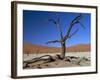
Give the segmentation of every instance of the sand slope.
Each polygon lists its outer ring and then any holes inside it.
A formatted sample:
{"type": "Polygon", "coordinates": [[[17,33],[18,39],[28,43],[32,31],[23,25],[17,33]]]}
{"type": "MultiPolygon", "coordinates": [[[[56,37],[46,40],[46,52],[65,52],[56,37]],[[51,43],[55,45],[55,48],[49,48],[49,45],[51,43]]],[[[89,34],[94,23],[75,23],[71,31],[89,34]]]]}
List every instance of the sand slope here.
{"type": "MultiPolygon", "coordinates": [[[[23,48],[24,53],[60,53],[61,52],[61,48],[54,47],[50,47],[38,45],[28,44],[24,43],[23,48]]],[[[71,46],[66,48],[66,51],[69,52],[89,52],[90,50],[90,44],[76,44],[78,45],[71,46]]]]}

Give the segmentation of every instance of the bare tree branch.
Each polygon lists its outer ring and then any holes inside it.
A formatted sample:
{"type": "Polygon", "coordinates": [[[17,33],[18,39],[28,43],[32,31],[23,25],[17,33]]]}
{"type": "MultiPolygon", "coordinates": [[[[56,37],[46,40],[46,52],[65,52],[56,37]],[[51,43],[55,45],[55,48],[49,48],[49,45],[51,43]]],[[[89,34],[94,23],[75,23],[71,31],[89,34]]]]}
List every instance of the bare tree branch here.
{"type": "Polygon", "coordinates": [[[73,33],[68,36],[64,37],[64,41],[65,40],[72,37],[73,36],[80,30],[78,29],[76,29],[73,33]]]}
{"type": "Polygon", "coordinates": [[[62,31],[60,25],[60,19],[61,18],[57,17],[57,21],[56,21],[53,19],[49,19],[49,21],[52,21],[56,26],[60,33],[61,40],[63,38],[62,31]]]}
{"type": "Polygon", "coordinates": [[[80,15],[74,18],[70,24],[70,26],[67,33],[67,37],[70,33],[72,28],[75,24],[79,23],[79,21],[82,17],[81,13],[80,15]]]}
{"type": "Polygon", "coordinates": [[[81,20],[82,16],[82,14],[80,14],[80,15],[74,18],[71,23],[73,25],[75,23],[76,23],[81,20]]]}
{"type": "Polygon", "coordinates": [[[70,38],[76,34],[79,30],[80,29],[76,29],[72,34],[67,37],[70,38]]]}
{"type": "Polygon", "coordinates": [[[57,22],[53,19],[49,19],[49,21],[51,21],[55,24],[57,25],[57,22]]]}
{"type": "Polygon", "coordinates": [[[45,61],[45,63],[54,61],[53,57],[51,55],[44,55],[40,57],[34,58],[31,60],[24,61],[24,63],[26,63],[26,65],[24,67],[28,67],[30,63],[31,64],[31,63],[34,63],[39,61],[42,61],[42,60],[45,61]],[[44,57],[44,58],[43,58],[44,57]],[[46,57],[47,57],[47,58],[46,57]],[[45,58],[46,58],[46,59],[45,58]]]}
{"type": "Polygon", "coordinates": [[[85,29],[85,27],[80,21],[79,23],[81,26],[82,27],[85,29]]]}
{"type": "Polygon", "coordinates": [[[56,43],[61,41],[55,40],[53,41],[48,41],[46,44],[52,43],[56,43]]]}
{"type": "MultiPolygon", "coordinates": [[[[70,31],[71,33],[72,28],[75,24],[79,24],[84,28],[85,28],[81,22],[80,21],[81,17],[82,19],[82,14],[80,14],[80,15],[76,17],[71,21],[70,26],[68,30],[66,35],[65,36],[63,40],[69,39],[68,38],[70,35],[70,31]]],[[[77,31],[76,29],[75,33],[77,31]]],[[[72,37],[72,36],[71,35],[71,37],[72,37]]]]}
{"type": "Polygon", "coordinates": [[[63,38],[63,36],[62,31],[60,25],[60,18],[58,16],[57,23],[58,23],[57,26],[59,30],[61,38],[62,40],[63,38]]]}

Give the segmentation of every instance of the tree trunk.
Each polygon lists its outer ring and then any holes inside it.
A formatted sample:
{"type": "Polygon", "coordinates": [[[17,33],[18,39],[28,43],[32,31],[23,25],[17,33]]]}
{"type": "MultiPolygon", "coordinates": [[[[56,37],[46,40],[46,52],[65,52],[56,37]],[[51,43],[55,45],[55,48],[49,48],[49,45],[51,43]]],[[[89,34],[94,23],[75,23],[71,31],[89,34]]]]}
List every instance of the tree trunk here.
{"type": "Polygon", "coordinates": [[[64,59],[65,58],[66,48],[65,42],[63,42],[61,43],[62,51],[61,58],[64,59]]]}

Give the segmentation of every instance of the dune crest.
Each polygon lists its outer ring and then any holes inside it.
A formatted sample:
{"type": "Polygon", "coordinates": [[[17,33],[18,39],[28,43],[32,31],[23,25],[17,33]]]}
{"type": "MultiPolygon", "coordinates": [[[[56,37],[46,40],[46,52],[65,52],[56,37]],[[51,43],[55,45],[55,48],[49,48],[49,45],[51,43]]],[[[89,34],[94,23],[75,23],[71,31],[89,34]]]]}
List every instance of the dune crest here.
{"type": "MultiPolygon", "coordinates": [[[[24,43],[23,46],[23,52],[26,53],[60,53],[61,52],[61,48],[55,47],[51,47],[38,45],[30,44],[24,43]]],[[[66,48],[66,52],[90,52],[91,50],[91,45],[89,44],[76,44],[78,45],[71,46],[66,48]]]]}

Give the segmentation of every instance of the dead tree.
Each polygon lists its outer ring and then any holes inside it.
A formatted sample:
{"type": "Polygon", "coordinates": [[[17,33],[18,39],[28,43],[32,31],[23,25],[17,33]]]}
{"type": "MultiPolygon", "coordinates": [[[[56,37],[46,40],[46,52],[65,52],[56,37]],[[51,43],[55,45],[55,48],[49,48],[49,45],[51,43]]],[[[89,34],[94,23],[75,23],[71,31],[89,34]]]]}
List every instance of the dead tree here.
{"type": "Polygon", "coordinates": [[[51,19],[48,20],[52,22],[56,25],[56,27],[58,30],[60,37],[60,39],[58,40],[48,41],[47,44],[52,43],[60,43],[61,45],[61,49],[62,51],[60,56],[62,60],[63,59],[65,58],[66,48],[66,41],[76,34],[79,30],[79,28],[77,28],[72,34],[72,28],[73,28],[75,24],[79,24],[82,26],[80,27],[86,28],[84,26],[80,21],[82,18],[83,17],[82,14],[80,14],[74,18],[70,23],[67,31],[65,37],[62,33],[62,32],[60,24],[60,19],[57,15],[57,20],[51,19]]]}

